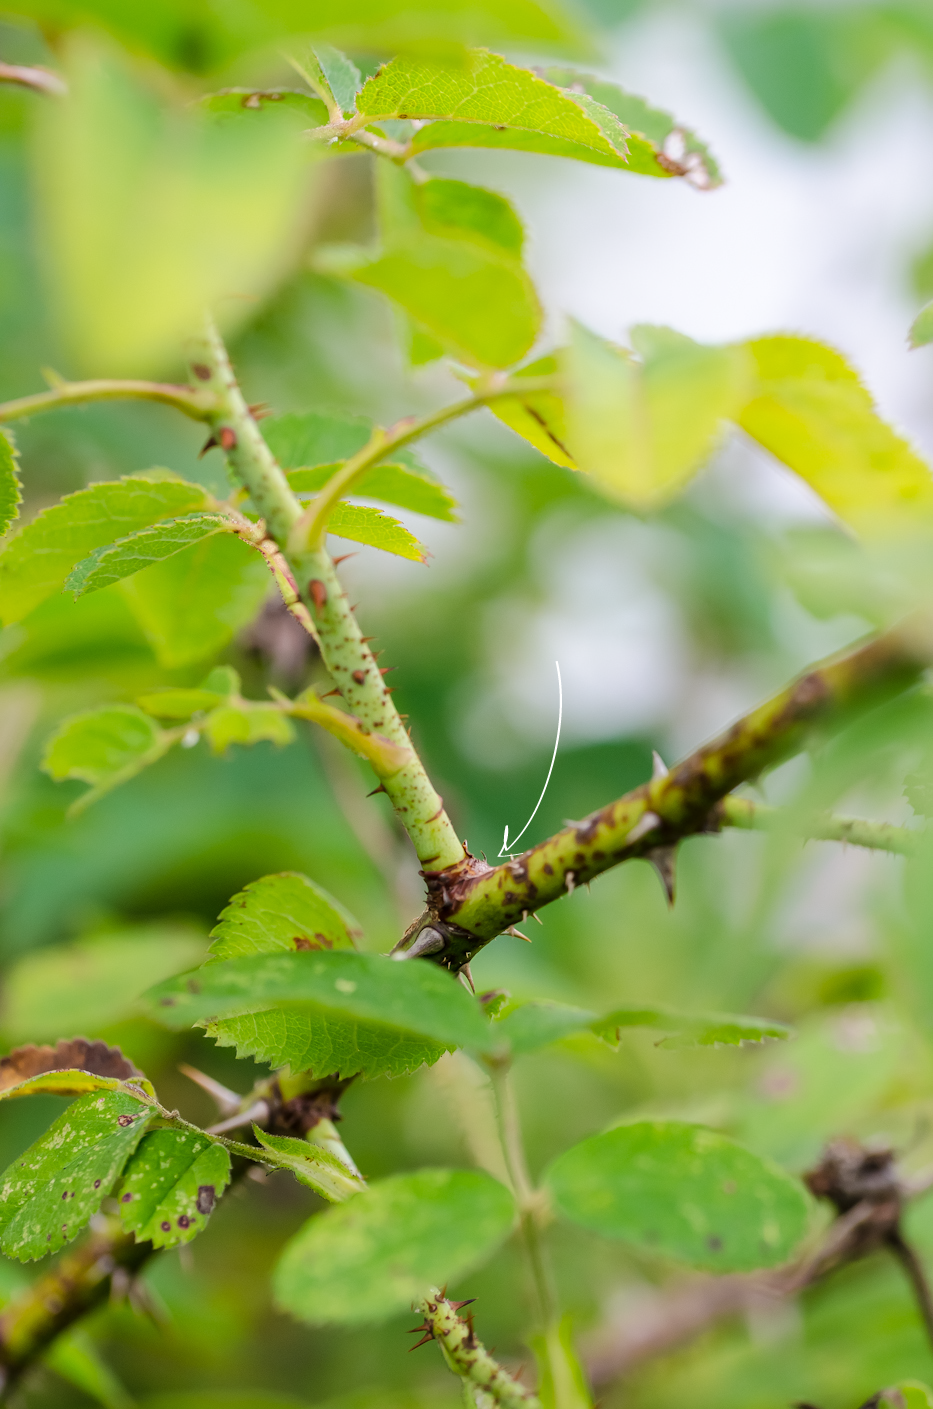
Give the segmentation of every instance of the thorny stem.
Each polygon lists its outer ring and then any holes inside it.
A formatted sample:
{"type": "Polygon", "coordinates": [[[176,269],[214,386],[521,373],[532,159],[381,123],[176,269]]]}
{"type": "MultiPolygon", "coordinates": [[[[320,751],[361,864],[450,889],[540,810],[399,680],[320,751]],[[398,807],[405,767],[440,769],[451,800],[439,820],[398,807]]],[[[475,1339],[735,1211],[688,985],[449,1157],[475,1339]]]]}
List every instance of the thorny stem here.
{"type": "Polygon", "coordinates": [[[796,817],[786,809],[768,806],[743,797],[727,796],[721,802],[718,815],[722,825],[747,830],[778,830],[789,822],[795,832],[807,839],[836,841],[901,855],[915,855],[924,833],[889,824],[827,815],[796,817]]]}
{"type": "Polygon", "coordinates": [[[422,1330],[439,1344],[449,1368],[469,1385],[486,1397],[480,1402],[501,1405],[505,1409],[540,1409],[540,1402],[536,1395],[518,1382],[493,1358],[473,1333],[472,1325],[459,1318],[456,1311],[465,1303],[451,1303],[437,1288],[433,1288],[417,1307],[425,1318],[422,1330]]]}
{"type": "Polygon", "coordinates": [[[171,406],[190,418],[199,421],[209,421],[217,406],[212,393],[177,385],[138,380],[98,379],[78,382],[59,381],[48,391],[23,397],[0,404],[0,423],[24,418],[41,412],[97,401],[136,399],[153,401],[171,406]]]}

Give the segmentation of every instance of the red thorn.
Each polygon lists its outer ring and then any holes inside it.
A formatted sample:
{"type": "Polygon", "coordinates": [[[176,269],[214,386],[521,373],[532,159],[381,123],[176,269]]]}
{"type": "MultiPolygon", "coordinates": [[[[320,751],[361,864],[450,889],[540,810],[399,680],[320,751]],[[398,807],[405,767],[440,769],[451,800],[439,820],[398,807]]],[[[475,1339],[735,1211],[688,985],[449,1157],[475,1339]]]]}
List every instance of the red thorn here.
{"type": "Polygon", "coordinates": [[[226,453],[236,448],[238,442],[236,432],[230,427],[222,427],[219,432],[218,437],[218,443],[226,453]]]}
{"type": "Polygon", "coordinates": [[[218,445],[218,441],[212,433],[200,450],[198,458],[202,457],[212,448],[218,445]]]}
{"type": "Polygon", "coordinates": [[[449,1304],[452,1310],[456,1312],[464,1307],[474,1303],[478,1299],[474,1297],[469,1299],[457,1302],[451,1301],[449,1304]]]}
{"type": "Polygon", "coordinates": [[[248,407],[249,413],[255,422],[273,415],[268,403],[262,402],[249,405],[248,407]]]}
{"type": "Polygon", "coordinates": [[[371,797],[380,793],[385,793],[386,791],[383,784],[381,784],[376,788],[374,789],[365,796],[371,797]]]}
{"type": "Polygon", "coordinates": [[[352,678],[358,685],[362,685],[365,681],[366,677],[366,671],[359,669],[352,672],[352,678]]]}
{"type": "MultiPolygon", "coordinates": [[[[429,1330],[423,1337],[422,1339],[410,1348],[410,1352],[417,1348],[434,1339],[433,1333],[429,1330]]],[[[421,1329],[420,1327],[415,1329],[421,1329]]]]}
{"type": "Polygon", "coordinates": [[[409,1329],[405,1334],[414,1334],[425,1331],[430,1329],[426,1321],[420,1325],[409,1329]]]}
{"type": "Polygon", "coordinates": [[[318,579],[314,579],[309,584],[308,590],[315,607],[318,611],[322,610],[327,601],[327,592],[325,584],[318,579]]]}
{"type": "Polygon", "coordinates": [[[375,639],[375,636],[365,636],[361,638],[363,644],[369,643],[375,639]]]}
{"type": "Polygon", "coordinates": [[[348,559],[358,555],[356,552],[351,552],[333,559],[333,564],[336,568],[339,564],[348,559]]]}
{"type": "Polygon", "coordinates": [[[331,696],[337,695],[341,695],[341,690],[337,687],[325,693],[319,698],[325,699],[331,696]]]}

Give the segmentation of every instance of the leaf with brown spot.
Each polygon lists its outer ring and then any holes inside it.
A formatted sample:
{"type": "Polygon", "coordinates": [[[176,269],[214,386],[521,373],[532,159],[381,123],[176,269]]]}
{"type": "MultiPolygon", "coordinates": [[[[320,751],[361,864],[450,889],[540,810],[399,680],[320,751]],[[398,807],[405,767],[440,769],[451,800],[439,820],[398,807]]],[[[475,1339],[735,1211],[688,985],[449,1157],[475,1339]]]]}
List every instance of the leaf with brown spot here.
{"type": "MultiPolygon", "coordinates": [[[[78,1037],[71,1039],[61,1039],[55,1047],[30,1044],[15,1049],[0,1061],[0,1092],[6,1092],[34,1077],[53,1072],[84,1072],[122,1082],[142,1075],[118,1047],[111,1047],[102,1041],[90,1041],[86,1038],[78,1037]]],[[[81,1091],[89,1089],[83,1084],[81,1091]]]]}

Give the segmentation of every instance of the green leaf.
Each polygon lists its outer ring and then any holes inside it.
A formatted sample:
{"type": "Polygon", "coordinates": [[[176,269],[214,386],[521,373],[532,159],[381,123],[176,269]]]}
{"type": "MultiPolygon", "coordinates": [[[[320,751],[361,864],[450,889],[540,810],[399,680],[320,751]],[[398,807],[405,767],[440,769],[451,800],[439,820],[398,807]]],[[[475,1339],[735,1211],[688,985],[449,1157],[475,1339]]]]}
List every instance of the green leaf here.
{"type": "Polygon", "coordinates": [[[477,1003],[454,977],[435,965],[419,961],[396,962],[380,955],[325,951],[250,955],[211,963],[192,974],[183,975],[155,987],[145,995],[151,1014],[175,1030],[222,1016],[259,1013],[271,1007],[290,1009],[312,1006],[328,1017],[381,1025],[444,1044],[485,1048],[489,1045],[488,1026],[477,1003]]]}
{"type": "Polygon", "coordinates": [[[879,1403],[886,1409],[933,1409],[933,1392],[924,1383],[914,1380],[900,1382],[882,1392],[879,1403]]]}
{"type": "Polygon", "coordinates": [[[310,51],[312,76],[317,84],[321,85],[347,116],[355,111],[356,97],[362,82],[360,71],[352,61],[339,50],[324,42],[317,42],[310,51]]]}
{"type": "Polygon", "coordinates": [[[42,1357],[43,1365],[108,1409],[133,1409],[136,1403],[103,1358],[89,1335],[79,1328],[73,1328],[64,1334],[58,1336],[42,1357]]]}
{"type": "Polygon", "coordinates": [[[421,232],[394,239],[383,253],[372,256],[353,247],[325,247],[316,254],[316,267],[325,274],[346,278],[373,288],[387,295],[451,354],[473,367],[506,367],[520,360],[535,342],[541,323],[541,311],[533,284],[520,263],[491,244],[485,249],[472,239],[449,239],[421,232]]]}
{"type": "Polygon", "coordinates": [[[71,570],[93,551],[159,521],[208,507],[209,499],[203,487],[185,482],[168,470],[159,470],[93,485],[68,496],[41,512],[10,539],[0,558],[0,614],[5,625],[19,621],[62,585],[71,570]]]}
{"type": "Polygon", "coordinates": [[[152,1084],[142,1077],[134,1078],[130,1084],[119,1078],[101,1076],[83,1069],[68,1069],[62,1068],[32,1076],[14,1085],[0,1090],[0,1100],[40,1094],[63,1096],[81,1096],[102,1091],[107,1091],[127,1094],[134,1099],[140,1099],[139,1092],[153,1096],[152,1084]]]}
{"type": "Polygon", "coordinates": [[[631,1005],[615,1009],[590,1025],[593,1032],[611,1045],[618,1046],[622,1029],[628,1027],[655,1028],[673,1034],[658,1043],[660,1047],[676,1049],[703,1046],[733,1045],[738,1046],[745,1042],[758,1043],[769,1039],[786,1041],[792,1031],[784,1024],[763,1018],[714,1013],[689,1014],[661,1006],[631,1005]]]}
{"type": "Polygon", "coordinates": [[[745,431],[804,479],[841,518],[866,535],[878,535],[902,527],[913,517],[927,523],[933,513],[933,481],[929,468],[877,414],[872,399],[854,370],[838,352],[818,342],[793,336],[776,336],[747,343],[758,376],[752,395],[738,419],[745,431]]]}
{"type": "Polygon", "coordinates": [[[355,1174],[331,1151],[295,1138],[270,1135],[254,1125],[252,1132],[265,1154],[261,1155],[250,1146],[237,1146],[237,1152],[251,1150],[250,1158],[259,1159],[275,1168],[287,1169],[302,1183],[330,1202],[340,1202],[366,1188],[365,1181],[355,1174]]]}
{"type": "Polygon", "coordinates": [[[294,726],[280,708],[274,704],[258,703],[243,700],[235,703],[224,704],[213,710],[203,723],[203,733],[215,755],[223,754],[231,744],[251,745],[263,741],[269,741],[280,747],[289,745],[295,738],[294,726]]]}
{"type": "Polygon", "coordinates": [[[776,1265],[789,1257],[806,1231],[810,1204],[800,1184],[768,1161],[762,1160],[731,1139],[702,1127],[683,1123],[644,1121],[621,1126],[583,1141],[557,1158],[545,1177],[558,1210],[573,1221],[604,1236],[622,1239],[646,1251],[718,1271],[740,1271],[776,1265]]]}
{"type": "Polygon", "coordinates": [[[4,535],[18,516],[22,496],[15,447],[8,433],[0,430],[0,536],[4,535]]]}
{"type": "Polygon", "coordinates": [[[510,1232],[516,1212],[510,1191],[480,1171],[424,1170],[379,1181],[344,1204],[317,1215],[287,1244],[273,1276],[277,1305],[303,1321],[320,1325],[372,1323],[407,1308],[433,1285],[455,1281],[487,1260],[510,1232]]]}
{"type": "Polygon", "coordinates": [[[221,92],[204,95],[199,101],[200,110],[215,117],[244,117],[250,114],[262,113],[273,104],[277,110],[292,113],[303,128],[315,127],[328,123],[328,115],[326,107],[322,100],[305,91],[277,88],[261,90],[246,88],[228,88],[221,92]]]}
{"type": "MultiPolygon", "coordinates": [[[[494,415],[556,464],[575,470],[577,466],[567,446],[567,417],[565,401],[557,392],[537,392],[528,396],[493,401],[489,408],[494,415]]],[[[560,369],[558,356],[548,355],[529,364],[513,373],[513,379],[556,375],[560,369]]]]}
{"type": "MultiPolygon", "coordinates": [[[[459,522],[454,511],[458,504],[439,482],[402,464],[389,463],[367,470],[354,485],[352,492],[355,496],[377,499],[431,517],[449,522],[459,522]]],[[[291,470],[286,476],[295,493],[313,493],[323,487],[342,466],[338,463],[291,470]]]]}
{"type": "Polygon", "coordinates": [[[515,1006],[503,1016],[494,1020],[490,1030],[491,1040],[504,1042],[514,1056],[530,1053],[590,1027],[596,1021],[594,1013],[558,1002],[536,1001],[515,1006]]]}
{"type": "Polygon", "coordinates": [[[216,692],[202,688],[172,690],[168,689],[137,697],[137,703],[146,713],[158,718],[178,721],[189,719],[192,715],[209,711],[224,703],[225,697],[216,692]]]}
{"type": "Polygon", "coordinates": [[[65,589],[73,592],[76,598],[119,581],[204,539],[220,532],[232,532],[232,526],[229,520],[218,514],[195,513],[149,526],[108,546],[99,548],[76,565],[66,580],[65,589]]]}
{"type": "Polygon", "coordinates": [[[320,949],[352,950],[363,933],[354,917],[324,889],[300,873],[286,872],[266,876],[249,884],[231,899],[211,934],[210,954],[214,960],[285,951],[320,949]]]}
{"type": "Polygon", "coordinates": [[[183,339],[200,329],[204,306],[215,306],[227,326],[244,321],[255,304],[275,288],[300,257],[300,233],[307,218],[309,148],[297,138],[296,113],[283,104],[266,105],[243,121],[215,116],[144,81],[144,73],[86,34],[63,54],[70,96],[37,112],[38,221],[52,306],[73,356],[93,374],[146,375],[174,365],[183,339]],[[250,298],[229,299],[231,289],[250,298]]]}
{"type": "Polygon", "coordinates": [[[71,716],[63,721],[47,742],[40,767],[57,781],[72,779],[88,782],[93,787],[76,801],[75,807],[82,809],[163,756],[174,741],[148,715],[131,705],[113,705],[71,716]]]}
{"type": "Polygon", "coordinates": [[[642,326],[632,330],[632,339],[642,361],[574,323],[570,347],[565,355],[568,402],[568,438],[576,463],[619,500],[639,509],[653,507],[668,501],[698,469],[713,448],[727,418],[736,414],[746,398],[750,375],[747,357],[741,349],[704,347],[670,329],[642,326]]]}
{"type": "Polygon", "coordinates": [[[103,1029],[132,1015],[139,994],[153,984],[198,962],[204,951],[204,938],[195,930],[178,925],[161,924],[103,933],[27,954],[5,973],[0,1024],[8,1043],[55,1040],[62,1031],[78,1031],[95,1038],[103,1029]]]}
{"type": "Polygon", "coordinates": [[[104,1090],[81,1096],[49,1128],[44,1135],[0,1175],[0,1251],[21,1261],[30,1261],[55,1252],[73,1240],[112,1189],[125,1164],[143,1136],[153,1111],[124,1091],[104,1090]]]}
{"type": "Polygon", "coordinates": [[[197,662],[221,650],[236,632],[254,618],[271,586],[269,573],[260,554],[233,535],[223,533],[212,536],[122,581],[119,586],[162,666],[172,669],[197,662]]]}
{"type": "Polygon", "coordinates": [[[552,1324],[544,1333],[532,1338],[530,1343],[538,1363],[539,1374],[538,1397],[543,1409],[592,1409],[593,1401],[584,1372],[575,1352],[573,1341],[572,1319],[569,1315],[563,1317],[558,1324],[552,1324]]]}
{"type": "Polygon", "coordinates": [[[457,180],[433,178],[416,185],[413,193],[416,209],[425,230],[432,234],[474,239],[485,245],[496,246],[517,259],[521,259],[525,237],[522,223],[510,201],[493,191],[457,180]]]}
{"type": "MultiPolygon", "coordinates": [[[[625,126],[629,153],[627,167],[630,171],[657,177],[690,175],[706,189],[721,185],[722,179],[718,165],[706,145],[667,112],[653,107],[643,99],[592,75],[571,69],[547,68],[544,75],[551,82],[578,95],[581,91],[603,109],[611,113],[625,126]]],[[[601,122],[594,108],[588,108],[595,121],[601,122]]]]}
{"type": "Polygon", "coordinates": [[[155,1248],[173,1247],[191,1241],[205,1226],[215,1205],[230,1180],[230,1157],[224,1146],[195,1130],[157,1129],[145,1135],[126,1166],[117,1194],[123,1228],[134,1234],[137,1242],[151,1241],[155,1248]]]}
{"type": "Polygon", "coordinates": [[[347,417],[315,412],[289,414],[264,420],[262,424],[263,437],[280,465],[286,470],[307,466],[316,466],[344,460],[355,454],[369,442],[374,423],[363,417],[347,417]]]}
{"type": "Polygon", "coordinates": [[[327,531],[338,536],[385,551],[410,560],[422,563],[426,562],[427,550],[398,520],[374,507],[341,501],[335,505],[328,518],[327,531]]]}
{"type": "Polygon", "coordinates": [[[436,1062],[452,1044],[442,1044],[382,1023],[354,1021],[308,1004],[303,1009],[278,1007],[244,1016],[227,1018],[206,1024],[207,1035],[221,1047],[234,1047],[239,1058],[249,1057],[277,1068],[288,1065],[293,1072],[308,1072],[318,1077],[358,1075],[366,1079],[404,1076],[436,1062]]]}
{"type": "Polygon", "coordinates": [[[391,118],[444,119],[519,129],[569,141],[611,158],[626,155],[606,136],[598,123],[570,96],[530,71],[510,64],[499,55],[480,49],[472,51],[461,66],[446,65],[406,54],[383,66],[363,87],[357,99],[357,111],[377,121],[391,118]]]}
{"type": "Polygon", "coordinates": [[[915,349],[933,343],[933,302],[926,305],[919,313],[911,326],[909,336],[910,346],[915,349]]]}

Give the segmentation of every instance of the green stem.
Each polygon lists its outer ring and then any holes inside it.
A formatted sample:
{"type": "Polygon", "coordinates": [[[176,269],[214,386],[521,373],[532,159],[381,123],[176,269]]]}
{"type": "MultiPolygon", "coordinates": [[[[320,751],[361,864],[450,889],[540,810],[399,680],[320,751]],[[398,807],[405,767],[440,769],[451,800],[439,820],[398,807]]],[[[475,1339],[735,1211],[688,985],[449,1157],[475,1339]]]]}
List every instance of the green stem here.
{"type": "Polygon", "coordinates": [[[266,535],[282,553],[283,561],[313,622],[324,662],[363,732],[381,737],[391,748],[382,752],[387,762],[381,771],[375,757],[372,761],[382,785],[412,841],[423,868],[441,869],[464,861],[465,851],[415,750],[340,583],[332,559],[322,547],[312,551],[296,549],[292,535],[302,515],[302,507],[260,433],[239,388],[220,337],[212,325],[195,349],[191,364],[192,376],[212,395],[214,408],[209,418],[214,440],[225,452],[232,472],[264,519],[266,535]]]}
{"type": "Polygon", "coordinates": [[[807,839],[838,841],[862,847],[903,855],[915,855],[923,837],[923,832],[883,823],[825,815],[798,817],[788,809],[767,806],[743,797],[727,796],[720,801],[718,814],[722,825],[746,830],[776,830],[786,826],[807,839]]]}
{"type": "Polygon", "coordinates": [[[541,1237],[542,1197],[534,1187],[528,1170],[510,1064],[506,1062],[489,1063],[503,1155],[518,1205],[520,1231],[531,1282],[534,1289],[539,1330],[544,1333],[557,1320],[557,1305],[551,1270],[541,1237]]]}
{"type": "MultiPolygon", "coordinates": [[[[475,1336],[472,1325],[457,1316],[457,1309],[463,1303],[451,1303],[438,1288],[433,1288],[418,1306],[425,1319],[422,1329],[438,1342],[449,1368],[474,1390],[487,1399],[478,1401],[502,1406],[506,1409],[540,1409],[540,1402],[536,1395],[518,1382],[494,1359],[475,1336]]],[[[472,1401],[477,1402],[475,1392],[472,1401]]]]}
{"type": "Polygon", "coordinates": [[[200,421],[209,421],[216,408],[213,396],[207,391],[179,386],[139,380],[98,379],[79,382],[61,381],[48,391],[31,395],[0,404],[0,423],[24,418],[45,411],[97,401],[140,399],[170,405],[192,419],[200,421]]]}
{"type": "Polygon", "coordinates": [[[523,378],[518,386],[512,382],[495,381],[472,395],[420,418],[407,418],[388,431],[376,429],[369,442],[329,480],[295,526],[291,545],[299,550],[320,547],[326,535],[327,522],[335,506],[352,488],[365,472],[401,449],[431,432],[495,401],[515,396],[518,390],[524,395],[554,389],[554,377],[523,378]]]}

